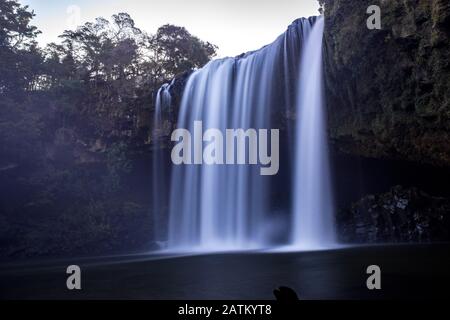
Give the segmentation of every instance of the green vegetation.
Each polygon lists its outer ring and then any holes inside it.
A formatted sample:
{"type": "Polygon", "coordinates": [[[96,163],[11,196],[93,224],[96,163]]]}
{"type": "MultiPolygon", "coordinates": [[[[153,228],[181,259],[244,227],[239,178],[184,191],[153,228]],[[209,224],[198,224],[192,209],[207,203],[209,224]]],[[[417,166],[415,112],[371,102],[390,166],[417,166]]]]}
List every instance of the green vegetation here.
{"type": "Polygon", "coordinates": [[[161,84],[176,75],[203,66],[216,54],[216,47],[193,36],[184,28],[171,25],[162,26],[155,35],[150,35],[138,28],[127,13],[116,14],[109,20],[99,18],[72,31],[64,31],[59,44],[52,43],[44,48],[39,47],[35,39],[39,32],[32,24],[34,13],[14,0],[0,0],[0,256],[16,257],[20,256],[107,253],[133,248],[137,250],[148,247],[151,239],[150,198],[150,178],[136,172],[136,166],[149,158],[150,117],[155,93],[161,84]]]}

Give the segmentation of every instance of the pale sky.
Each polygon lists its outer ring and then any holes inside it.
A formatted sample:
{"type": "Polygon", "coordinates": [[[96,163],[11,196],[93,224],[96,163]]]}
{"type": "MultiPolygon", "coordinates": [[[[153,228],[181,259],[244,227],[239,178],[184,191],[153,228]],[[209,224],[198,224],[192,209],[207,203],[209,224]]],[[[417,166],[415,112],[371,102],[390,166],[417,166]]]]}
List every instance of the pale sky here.
{"type": "Polygon", "coordinates": [[[35,11],[36,15],[33,22],[43,33],[37,40],[42,44],[58,41],[58,36],[66,29],[71,29],[76,25],[91,21],[100,16],[110,18],[112,14],[120,12],[128,12],[135,21],[137,26],[151,34],[155,33],[159,26],[169,23],[186,27],[189,32],[203,40],[211,42],[219,47],[219,57],[238,55],[245,52],[257,49],[272,42],[279,35],[284,32],[288,25],[297,18],[318,15],[318,5],[317,0],[27,0],[18,0],[23,4],[27,4],[35,11]]]}

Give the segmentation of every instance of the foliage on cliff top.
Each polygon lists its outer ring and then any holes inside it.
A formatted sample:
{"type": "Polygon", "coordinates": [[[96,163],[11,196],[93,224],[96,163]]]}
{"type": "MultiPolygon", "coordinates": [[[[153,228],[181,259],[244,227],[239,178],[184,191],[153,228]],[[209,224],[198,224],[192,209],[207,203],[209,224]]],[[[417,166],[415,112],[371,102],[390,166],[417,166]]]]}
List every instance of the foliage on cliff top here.
{"type": "Polygon", "coordinates": [[[0,0],[0,181],[0,220],[2,225],[0,255],[20,256],[110,250],[127,246],[131,249],[141,243],[149,244],[151,223],[147,193],[135,190],[149,182],[132,170],[138,159],[145,157],[151,121],[149,115],[153,106],[153,96],[162,83],[180,72],[202,67],[216,54],[216,47],[193,36],[185,28],[171,25],[162,26],[153,36],[138,28],[127,13],[116,14],[109,20],[102,18],[86,23],[75,30],[66,30],[60,35],[61,43],[52,43],[43,48],[38,46],[36,38],[39,32],[32,22],[35,12],[13,0],[0,0]]]}

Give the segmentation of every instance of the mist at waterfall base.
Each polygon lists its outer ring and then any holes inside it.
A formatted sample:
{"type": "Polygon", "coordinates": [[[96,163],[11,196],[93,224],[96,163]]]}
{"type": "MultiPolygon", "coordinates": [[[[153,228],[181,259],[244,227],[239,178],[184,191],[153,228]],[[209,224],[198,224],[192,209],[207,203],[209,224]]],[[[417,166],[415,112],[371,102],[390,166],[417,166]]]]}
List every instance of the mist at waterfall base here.
{"type": "MultiPolygon", "coordinates": [[[[186,83],[179,108],[177,128],[184,128],[194,133],[194,121],[202,121],[204,131],[210,128],[220,129],[223,133],[227,129],[268,129],[281,127],[283,134],[280,140],[282,146],[280,170],[279,175],[272,177],[259,175],[260,165],[172,165],[170,174],[164,171],[168,157],[164,157],[157,143],[153,166],[153,191],[155,239],[166,244],[165,249],[175,252],[209,252],[268,249],[293,250],[314,250],[328,248],[334,245],[333,202],[328,161],[325,116],[323,103],[322,40],[324,25],[322,16],[295,20],[287,31],[271,44],[258,50],[233,58],[214,60],[203,68],[192,73],[186,83]],[[166,217],[165,229],[162,217],[166,217]],[[291,117],[292,121],[282,120],[291,117]]],[[[170,96],[172,85],[165,85],[159,90],[156,100],[154,127],[155,133],[161,128],[165,111],[172,108],[170,96]]]]}

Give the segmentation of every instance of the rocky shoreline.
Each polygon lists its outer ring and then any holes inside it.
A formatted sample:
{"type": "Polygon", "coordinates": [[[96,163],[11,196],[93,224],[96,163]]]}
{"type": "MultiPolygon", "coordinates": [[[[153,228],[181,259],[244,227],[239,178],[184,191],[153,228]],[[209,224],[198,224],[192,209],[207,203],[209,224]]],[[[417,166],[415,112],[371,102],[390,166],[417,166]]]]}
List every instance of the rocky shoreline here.
{"type": "Polygon", "coordinates": [[[350,208],[339,212],[337,220],[340,229],[341,241],[355,243],[366,243],[389,242],[393,243],[404,242],[422,242],[449,241],[450,219],[450,199],[442,197],[431,196],[415,187],[407,188],[400,186],[395,186],[385,193],[365,196],[360,200],[352,204],[350,208]]]}

